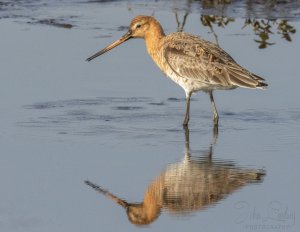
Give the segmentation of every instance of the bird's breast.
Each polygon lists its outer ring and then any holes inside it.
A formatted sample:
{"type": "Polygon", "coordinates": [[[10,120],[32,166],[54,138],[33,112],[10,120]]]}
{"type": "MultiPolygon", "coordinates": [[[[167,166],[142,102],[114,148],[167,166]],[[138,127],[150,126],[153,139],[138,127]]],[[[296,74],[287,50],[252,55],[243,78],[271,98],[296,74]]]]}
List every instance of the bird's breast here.
{"type": "Polygon", "coordinates": [[[174,82],[183,88],[186,93],[200,91],[198,90],[211,89],[211,86],[210,86],[206,84],[190,78],[181,76],[174,70],[171,67],[164,56],[163,52],[159,51],[154,52],[152,52],[154,51],[148,52],[151,57],[156,64],[162,72],[174,82]]]}

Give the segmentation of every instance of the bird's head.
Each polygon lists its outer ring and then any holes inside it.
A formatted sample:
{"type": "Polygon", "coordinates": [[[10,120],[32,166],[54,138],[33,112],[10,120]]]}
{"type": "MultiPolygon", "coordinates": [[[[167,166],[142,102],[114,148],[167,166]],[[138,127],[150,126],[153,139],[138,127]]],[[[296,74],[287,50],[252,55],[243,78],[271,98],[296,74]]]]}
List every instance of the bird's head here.
{"type": "Polygon", "coordinates": [[[141,16],[137,16],[131,21],[128,32],[125,34],[119,39],[93,55],[91,57],[87,58],[87,61],[90,61],[95,58],[103,54],[117,46],[128,40],[132,38],[143,38],[159,35],[164,35],[163,29],[162,28],[158,21],[153,17],[140,15],[141,16]]]}

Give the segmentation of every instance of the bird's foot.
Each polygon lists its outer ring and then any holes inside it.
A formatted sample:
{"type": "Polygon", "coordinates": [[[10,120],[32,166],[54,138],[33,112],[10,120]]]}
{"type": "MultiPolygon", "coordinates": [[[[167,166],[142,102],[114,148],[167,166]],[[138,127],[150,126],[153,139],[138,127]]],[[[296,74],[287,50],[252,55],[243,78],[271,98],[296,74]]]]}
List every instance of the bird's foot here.
{"type": "Polygon", "coordinates": [[[187,127],[189,122],[189,118],[190,117],[186,116],[183,122],[183,127],[187,127]]]}
{"type": "Polygon", "coordinates": [[[214,115],[213,122],[214,122],[214,126],[218,126],[219,118],[219,116],[218,115],[214,115]]]}
{"type": "Polygon", "coordinates": [[[182,125],[184,129],[188,129],[188,122],[183,122],[183,124],[182,125]]]}
{"type": "Polygon", "coordinates": [[[188,122],[183,122],[182,127],[183,125],[184,130],[186,128],[188,128],[188,122]]]}

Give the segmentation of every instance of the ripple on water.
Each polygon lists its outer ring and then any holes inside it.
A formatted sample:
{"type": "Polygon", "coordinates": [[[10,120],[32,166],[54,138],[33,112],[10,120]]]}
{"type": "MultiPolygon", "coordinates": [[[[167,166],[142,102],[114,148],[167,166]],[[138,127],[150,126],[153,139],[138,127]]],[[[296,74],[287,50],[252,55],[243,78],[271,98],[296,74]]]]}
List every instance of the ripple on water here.
{"type": "MultiPolygon", "coordinates": [[[[140,97],[121,98],[109,97],[98,97],[100,98],[62,100],[46,102],[42,102],[24,106],[25,109],[34,110],[32,114],[31,118],[18,123],[19,126],[37,128],[44,128],[79,134],[92,134],[103,133],[104,130],[110,130],[114,133],[124,130],[129,132],[131,131],[146,130],[150,133],[152,127],[173,132],[174,125],[178,126],[183,118],[185,104],[182,104],[185,99],[169,98],[164,101],[156,101],[152,98],[140,97]],[[162,106],[162,109],[157,110],[157,106],[162,106]],[[110,127],[105,126],[109,123],[110,127]],[[73,126],[72,132],[70,131],[73,126]]],[[[234,124],[230,123],[238,128],[251,123],[260,127],[263,125],[279,124],[292,126],[300,122],[300,109],[287,109],[265,110],[267,111],[249,109],[241,112],[231,111],[220,111],[220,115],[221,121],[234,121],[234,124]]],[[[202,109],[199,107],[192,112],[192,122],[203,123],[207,122],[211,120],[211,114],[210,109],[202,109]]]]}
{"type": "MultiPolygon", "coordinates": [[[[148,123],[160,121],[159,118],[163,120],[170,117],[166,115],[168,112],[155,110],[157,106],[162,106],[177,105],[177,102],[166,104],[161,101],[156,101],[151,98],[141,97],[120,98],[110,97],[98,97],[100,98],[86,99],[76,99],[42,102],[36,103],[29,105],[25,105],[24,108],[28,110],[34,110],[29,119],[18,123],[19,126],[37,128],[46,128],[54,131],[60,134],[68,134],[93,135],[99,134],[104,132],[109,133],[116,133],[124,131],[130,132],[140,130],[140,127],[144,128],[147,127],[149,132],[152,133],[150,128],[153,128],[148,123]],[[108,127],[108,122],[110,122],[108,127]]],[[[178,111],[178,114],[172,114],[181,118],[181,112],[178,111]]],[[[168,127],[160,126],[161,130],[168,127]]]]}
{"type": "Polygon", "coordinates": [[[128,111],[133,110],[138,110],[143,109],[143,107],[137,106],[115,106],[117,107],[112,107],[112,109],[117,110],[126,110],[124,111],[128,110],[126,111],[130,110],[128,111]]]}
{"type": "Polygon", "coordinates": [[[90,99],[80,99],[60,100],[56,101],[42,102],[29,105],[25,105],[24,108],[29,109],[44,109],[59,108],[76,106],[80,106],[101,105],[106,105],[114,103],[135,103],[148,102],[152,100],[151,98],[141,97],[124,98],[110,97],[98,97],[100,98],[90,99]]]}

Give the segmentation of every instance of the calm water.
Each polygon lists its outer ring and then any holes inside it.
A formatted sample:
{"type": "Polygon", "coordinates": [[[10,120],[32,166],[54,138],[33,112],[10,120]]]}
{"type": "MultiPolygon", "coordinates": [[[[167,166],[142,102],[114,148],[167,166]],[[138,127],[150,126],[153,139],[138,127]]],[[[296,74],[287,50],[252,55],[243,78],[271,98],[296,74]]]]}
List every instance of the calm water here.
{"type": "Polygon", "coordinates": [[[300,42],[299,3],[292,1],[286,5],[252,5],[244,1],[235,1],[230,5],[206,5],[198,2],[168,1],[131,1],[127,2],[111,1],[7,1],[0,3],[0,27],[1,31],[0,56],[1,69],[0,88],[1,109],[0,132],[0,184],[0,231],[185,231],[299,231],[299,162],[300,141],[299,68],[300,42]],[[85,62],[86,58],[125,33],[131,18],[139,14],[153,14],[161,22],[167,33],[181,29],[218,43],[242,65],[265,78],[270,87],[266,91],[241,89],[215,92],[215,99],[220,115],[220,124],[218,135],[212,125],[209,97],[203,93],[192,95],[190,131],[184,131],[181,125],[185,108],[184,92],[161,73],[148,56],[142,40],[132,40],[90,63],[85,62]],[[96,190],[85,184],[84,180],[89,180],[96,190]],[[138,227],[134,224],[148,224],[138,227]]]}

